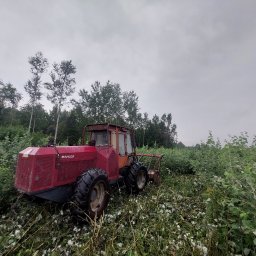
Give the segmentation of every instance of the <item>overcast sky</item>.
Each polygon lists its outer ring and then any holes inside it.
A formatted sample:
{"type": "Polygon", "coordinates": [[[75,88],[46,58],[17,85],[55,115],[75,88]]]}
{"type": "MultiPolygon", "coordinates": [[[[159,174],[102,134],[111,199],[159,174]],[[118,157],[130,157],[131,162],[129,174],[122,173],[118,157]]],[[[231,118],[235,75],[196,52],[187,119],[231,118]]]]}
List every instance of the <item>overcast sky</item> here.
{"type": "MultiPolygon", "coordinates": [[[[139,97],[140,111],[160,115],[171,112],[173,116],[173,121],[177,124],[178,138],[188,146],[206,140],[210,129],[214,135],[222,140],[231,135],[237,135],[246,130],[251,136],[255,134],[256,120],[255,116],[256,104],[256,0],[243,0],[216,1],[198,0],[177,1],[167,0],[99,0],[79,0],[75,1],[65,0],[0,0],[0,79],[14,84],[23,95],[23,105],[28,100],[24,88],[25,82],[30,78],[28,58],[40,50],[51,63],[71,59],[76,68],[77,91],[82,88],[89,90],[92,83],[97,80],[104,84],[108,80],[119,83],[123,90],[134,90],[139,97]]],[[[45,99],[41,103],[49,105],[45,99]]]]}

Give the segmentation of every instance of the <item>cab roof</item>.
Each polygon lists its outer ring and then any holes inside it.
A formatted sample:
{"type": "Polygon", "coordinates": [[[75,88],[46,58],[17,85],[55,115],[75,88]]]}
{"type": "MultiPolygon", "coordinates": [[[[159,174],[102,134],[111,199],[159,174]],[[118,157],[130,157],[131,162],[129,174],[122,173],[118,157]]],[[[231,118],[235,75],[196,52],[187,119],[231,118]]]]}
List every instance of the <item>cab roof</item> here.
{"type": "Polygon", "coordinates": [[[115,130],[117,129],[121,131],[128,131],[132,130],[126,127],[112,124],[106,123],[102,123],[98,124],[90,124],[85,127],[90,131],[94,131],[97,130],[95,131],[106,130],[115,130]]]}

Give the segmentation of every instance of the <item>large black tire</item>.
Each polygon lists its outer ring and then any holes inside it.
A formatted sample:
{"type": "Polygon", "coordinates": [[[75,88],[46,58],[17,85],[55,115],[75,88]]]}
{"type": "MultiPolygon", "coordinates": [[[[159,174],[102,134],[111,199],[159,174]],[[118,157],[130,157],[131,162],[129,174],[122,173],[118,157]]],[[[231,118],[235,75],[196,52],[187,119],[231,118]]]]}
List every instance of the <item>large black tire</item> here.
{"type": "Polygon", "coordinates": [[[93,219],[100,217],[107,206],[110,196],[109,182],[106,174],[103,170],[94,168],[96,169],[90,169],[84,173],[78,178],[74,192],[71,202],[71,209],[72,213],[76,220],[83,221],[93,219]]]}
{"type": "Polygon", "coordinates": [[[136,162],[126,169],[126,172],[124,176],[125,183],[127,192],[130,194],[137,194],[143,190],[147,184],[149,179],[147,168],[141,165],[140,163],[136,162]]]}

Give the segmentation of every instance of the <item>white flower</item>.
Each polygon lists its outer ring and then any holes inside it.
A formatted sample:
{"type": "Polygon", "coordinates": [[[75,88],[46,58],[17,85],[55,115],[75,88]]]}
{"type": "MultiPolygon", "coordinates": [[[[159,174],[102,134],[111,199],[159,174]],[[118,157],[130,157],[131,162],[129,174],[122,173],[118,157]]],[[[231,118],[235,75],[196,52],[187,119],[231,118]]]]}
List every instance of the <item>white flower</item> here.
{"type": "Polygon", "coordinates": [[[73,241],[72,240],[68,240],[67,244],[70,246],[74,245],[73,244],[73,241]]]}
{"type": "Polygon", "coordinates": [[[42,214],[41,213],[36,217],[36,221],[40,221],[42,218],[42,214]]]}
{"type": "Polygon", "coordinates": [[[198,247],[197,248],[202,251],[204,256],[207,256],[208,252],[208,251],[207,247],[204,246],[200,244],[196,246],[198,247]]]}
{"type": "Polygon", "coordinates": [[[60,215],[63,215],[63,210],[61,210],[60,213],[60,215]]]}
{"type": "Polygon", "coordinates": [[[203,246],[202,249],[203,252],[205,256],[207,255],[208,251],[207,247],[203,246]]]}
{"type": "Polygon", "coordinates": [[[117,243],[117,246],[121,248],[123,245],[123,243],[117,243]]]}
{"type": "Polygon", "coordinates": [[[80,230],[81,229],[77,227],[75,226],[74,225],[73,231],[75,232],[79,232],[80,230]]]}
{"type": "Polygon", "coordinates": [[[16,238],[18,238],[19,240],[20,236],[20,230],[15,230],[15,234],[16,238]]]}

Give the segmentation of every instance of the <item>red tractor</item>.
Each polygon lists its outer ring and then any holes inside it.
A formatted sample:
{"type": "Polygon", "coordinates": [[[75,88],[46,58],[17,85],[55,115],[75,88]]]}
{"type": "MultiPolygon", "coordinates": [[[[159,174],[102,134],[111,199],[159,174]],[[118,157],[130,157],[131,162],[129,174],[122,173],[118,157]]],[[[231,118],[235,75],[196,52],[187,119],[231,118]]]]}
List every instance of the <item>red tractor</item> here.
{"type": "Polygon", "coordinates": [[[82,146],[55,146],[51,145],[44,147],[29,147],[19,153],[16,173],[15,186],[20,192],[31,195],[58,202],[71,202],[73,214],[77,217],[82,218],[86,216],[93,218],[100,216],[108,204],[110,193],[110,185],[119,181],[124,181],[128,192],[137,194],[144,189],[149,179],[159,182],[159,173],[161,156],[155,155],[138,155],[135,151],[135,145],[133,133],[127,128],[115,125],[107,124],[97,124],[95,125],[88,125],[83,129],[82,146]],[[149,156],[158,158],[158,170],[149,170],[138,161],[138,157],[149,156]],[[85,137],[89,140],[88,145],[85,145],[85,137]]]}

